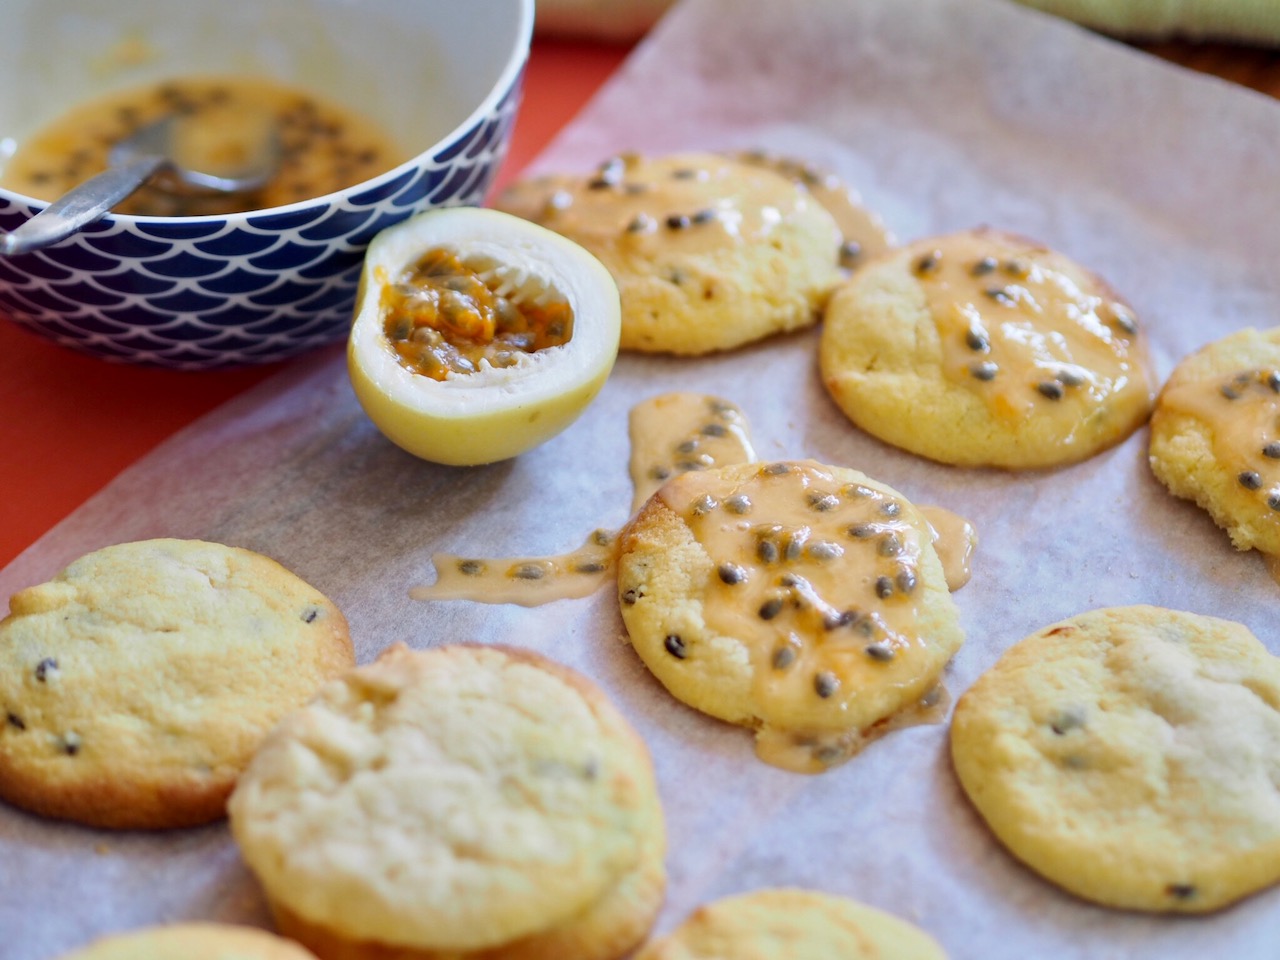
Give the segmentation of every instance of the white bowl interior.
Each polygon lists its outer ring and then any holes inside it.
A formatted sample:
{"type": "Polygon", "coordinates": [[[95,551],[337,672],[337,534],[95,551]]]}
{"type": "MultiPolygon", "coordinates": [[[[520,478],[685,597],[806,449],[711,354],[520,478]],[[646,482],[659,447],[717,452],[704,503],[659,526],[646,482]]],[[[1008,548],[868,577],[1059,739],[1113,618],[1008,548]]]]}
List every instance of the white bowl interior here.
{"type": "Polygon", "coordinates": [[[220,0],[212,3],[179,0],[0,0],[0,165],[28,135],[73,106],[110,91],[183,76],[229,74],[264,76],[301,86],[374,119],[409,156],[426,150],[468,119],[507,71],[523,57],[533,10],[530,0],[220,0]]]}

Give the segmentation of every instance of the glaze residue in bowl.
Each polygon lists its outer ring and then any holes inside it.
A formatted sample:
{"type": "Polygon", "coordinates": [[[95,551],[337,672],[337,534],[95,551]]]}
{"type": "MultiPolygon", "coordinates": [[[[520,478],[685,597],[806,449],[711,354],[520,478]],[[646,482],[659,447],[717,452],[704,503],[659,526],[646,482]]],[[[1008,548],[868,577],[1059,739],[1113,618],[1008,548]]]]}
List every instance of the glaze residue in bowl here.
{"type": "MultiPolygon", "coordinates": [[[[52,15],[32,0],[0,0],[0,14],[17,29],[0,38],[0,80],[31,59],[30,50],[13,37],[82,46],[81,84],[52,79],[42,96],[62,99],[51,115],[102,89],[104,69],[118,87],[182,73],[227,73],[230,66],[263,71],[359,105],[386,128],[403,133],[414,155],[410,160],[348,189],[281,207],[241,214],[174,218],[110,216],[48,250],[0,260],[0,314],[64,345],[108,359],[180,369],[207,369],[281,360],[347,336],[365,247],[378,231],[426,208],[481,204],[504,158],[519,100],[533,17],[533,0],[420,0],[410,5],[387,0],[282,0],[219,4],[216,25],[207,6],[136,1],[103,8],[86,0],[68,0],[52,15]],[[89,47],[107,34],[136,54],[104,68],[89,47]],[[386,38],[380,48],[365,50],[375,36],[386,38]]],[[[0,93],[0,160],[44,118],[0,93]]],[[[0,230],[10,230],[45,206],[43,201],[0,189],[0,230]]]]}

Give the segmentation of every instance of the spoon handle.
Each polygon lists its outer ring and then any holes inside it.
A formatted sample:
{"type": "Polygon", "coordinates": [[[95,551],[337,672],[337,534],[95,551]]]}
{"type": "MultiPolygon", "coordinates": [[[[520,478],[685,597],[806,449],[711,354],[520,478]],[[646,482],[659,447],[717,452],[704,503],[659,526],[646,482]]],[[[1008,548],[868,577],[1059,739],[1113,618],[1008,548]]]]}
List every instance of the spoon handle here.
{"type": "Polygon", "coordinates": [[[13,256],[51,246],[104,216],[111,208],[136,190],[166,162],[164,156],[142,155],[108,169],[74,188],[11,232],[0,235],[0,255],[13,256]]]}

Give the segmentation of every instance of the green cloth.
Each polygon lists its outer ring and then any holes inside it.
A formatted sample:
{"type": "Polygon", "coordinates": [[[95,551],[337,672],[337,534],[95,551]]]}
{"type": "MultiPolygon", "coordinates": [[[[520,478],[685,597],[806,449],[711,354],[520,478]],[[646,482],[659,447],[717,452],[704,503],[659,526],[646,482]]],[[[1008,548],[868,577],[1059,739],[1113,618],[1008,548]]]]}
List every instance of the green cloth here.
{"type": "Polygon", "coordinates": [[[1178,38],[1233,41],[1262,45],[1280,45],[1280,0],[1019,0],[1025,5],[1065,17],[1100,31],[1131,39],[1153,40],[1178,38]]]}
{"type": "MultiPolygon", "coordinates": [[[[1266,46],[1280,46],[1280,0],[1018,0],[1025,5],[1070,19],[1092,28],[1123,38],[1154,40],[1178,38],[1233,41],[1266,46]]],[[[675,0],[538,0],[537,29],[545,35],[575,35],[607,40],[635,40],[649,28],[675,0]]]]}

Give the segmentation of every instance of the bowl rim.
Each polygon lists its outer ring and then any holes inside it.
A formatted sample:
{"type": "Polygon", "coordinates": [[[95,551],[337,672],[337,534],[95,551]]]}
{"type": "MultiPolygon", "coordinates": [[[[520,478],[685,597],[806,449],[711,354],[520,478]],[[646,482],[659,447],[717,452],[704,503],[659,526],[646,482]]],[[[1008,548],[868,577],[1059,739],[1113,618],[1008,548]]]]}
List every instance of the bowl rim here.
{"type": "MultiPolygon", "coordinates": [[[[519,19],[513,45],[497,79],[486,95],[470,114],[446,134],[398,165],[375,176],[335,191],[287,204],[231,213],[173,217],[134,215],[109,212],[97,222],[148,225],[171,225],[222,222],[232,223],[250,218],[288,213],[321,204],[332,205],[337,198],[374,189],[385,181],[393,180],[419,165],[422,160],[448,151],[485,116],[494,112],[499,102],[513,90],[526,66],[533,35],[536,0],[515,0],[519,19]]],[[[38,212],[52,203],[0,186],[0,197],[18,199],[38,212]]]]}

